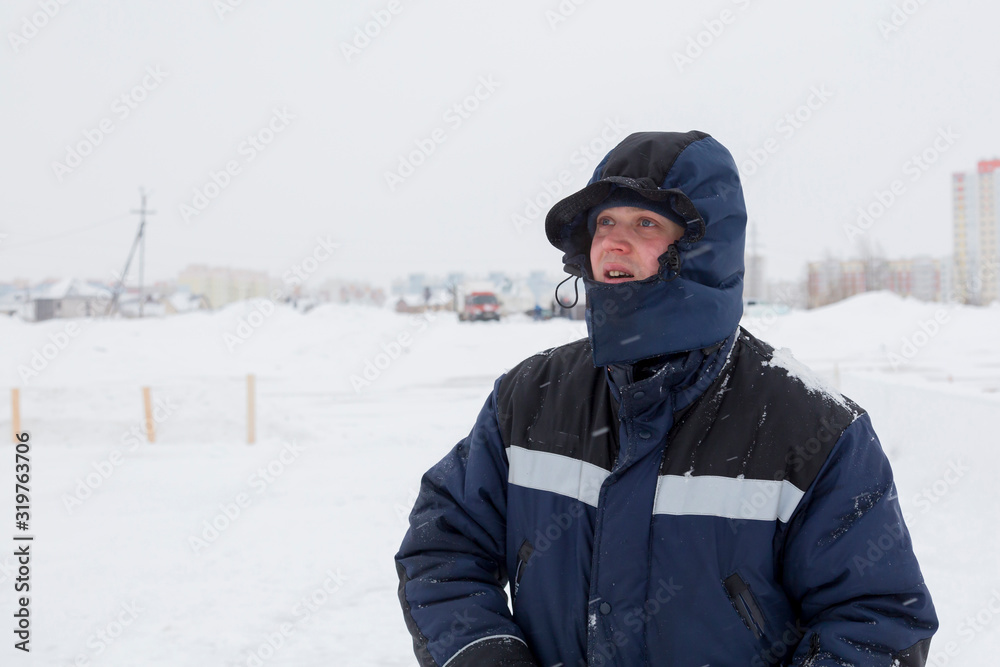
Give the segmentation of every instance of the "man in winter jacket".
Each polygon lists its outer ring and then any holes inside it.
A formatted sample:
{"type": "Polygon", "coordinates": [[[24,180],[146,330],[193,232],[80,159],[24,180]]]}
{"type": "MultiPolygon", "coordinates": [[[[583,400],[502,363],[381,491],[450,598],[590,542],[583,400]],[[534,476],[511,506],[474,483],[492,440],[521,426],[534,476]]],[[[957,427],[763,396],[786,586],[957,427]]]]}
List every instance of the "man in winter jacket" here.
{"type": "Polygon", "coordinates": [[[403,613],[421,666],[623,665],[742,667],[762,665],[908,667],[924,665],[937,620],[904,524],[891,471],[865,411],[816,380],[791,358],[740,329],[746,212],[736,167],[727,149],[705,133],[633,133],[603,159],[587,187],[554,205],[545,222],[548,239],[564,253],[566,271],[583,279],[587,292],[588,338],[532,356],[498,379],[471,432],[424,477],[397,560],[403,613]]]}

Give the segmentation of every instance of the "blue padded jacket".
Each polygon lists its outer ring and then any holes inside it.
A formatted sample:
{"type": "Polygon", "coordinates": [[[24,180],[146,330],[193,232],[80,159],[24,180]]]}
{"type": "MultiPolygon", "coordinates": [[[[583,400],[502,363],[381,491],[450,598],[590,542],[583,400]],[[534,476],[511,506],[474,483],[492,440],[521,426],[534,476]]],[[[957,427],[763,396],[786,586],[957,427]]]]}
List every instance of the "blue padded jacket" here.
{"type": "Polygon", "coordinates": [[[425,475],[397,560],[402,605],[421,665],[631,665],[740,667],[766,665],[908,667],[923,665],[937,620],[904,524],[889,466],[866,414],[840,395],[810,388],[784,357],[743,331],[715,350],[669,362],[650,377],[636,381],[593,366],[587,339],[528,358],[497,382],[471,433],[425,475]],[[510,612],[504,587],[509,584],[514,613],[510,612]]]}

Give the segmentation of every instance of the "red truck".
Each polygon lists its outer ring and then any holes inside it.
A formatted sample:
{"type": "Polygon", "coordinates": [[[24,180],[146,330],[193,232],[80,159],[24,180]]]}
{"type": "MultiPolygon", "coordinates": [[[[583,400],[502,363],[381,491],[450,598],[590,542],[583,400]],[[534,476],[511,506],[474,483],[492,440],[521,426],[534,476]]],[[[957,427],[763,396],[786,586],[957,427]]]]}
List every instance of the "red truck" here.
{"type": "Polygon", "coordinates": [[[469,293],[465,296],[463,309],[459,314],[460,321],[466,321],[489,320],[499,321],[500,317],[500,305],[496,295],[492,292],[482,291],[469,293]]]}

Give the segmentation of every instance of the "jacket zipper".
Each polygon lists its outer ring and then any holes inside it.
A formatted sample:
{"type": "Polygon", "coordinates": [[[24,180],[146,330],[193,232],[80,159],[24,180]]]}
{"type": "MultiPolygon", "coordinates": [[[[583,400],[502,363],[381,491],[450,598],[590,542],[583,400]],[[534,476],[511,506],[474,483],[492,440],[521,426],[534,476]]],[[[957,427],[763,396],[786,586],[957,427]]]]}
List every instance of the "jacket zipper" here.
{"type": "Polygon", "coordinates": [[[761,610],[747,584],[737,572],[722,581],[731,602],[744,623],[751,631],[758,640],[764,636],[765,620],[761,610]]]}
{"type": "Polygon", "coordinates": [[[515,575],[512,596],[512,602],[517,596],[521,579],[523,575],[529,560],[534,550],[533,546],[526,538],[518,549],[518,560],[515,575]]]}

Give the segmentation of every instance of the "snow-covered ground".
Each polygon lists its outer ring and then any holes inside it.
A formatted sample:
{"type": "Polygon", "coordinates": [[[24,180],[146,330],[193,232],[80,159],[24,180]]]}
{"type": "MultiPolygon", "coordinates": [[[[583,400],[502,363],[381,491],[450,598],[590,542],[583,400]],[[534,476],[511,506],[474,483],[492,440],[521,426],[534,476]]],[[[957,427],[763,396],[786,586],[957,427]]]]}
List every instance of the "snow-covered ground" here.
{"type": "MultiPolygon", "coordinates": [[[[139,321],[51,321],[34,325],[0,318],[0,388],[20,387],[22,428],[32,432],[32,652],[19,665],[414,665],[398,605],[393,560],[421,474],[466,433],[498,374],[536,351],[583,337],[583,323],[564,321],[459,324],[452,315],[408,316],[363,307],[323,306],[305,315],[285,308],[245,302],[219,311],[139,321]],[[257,376],[258,443],[246,445],[246,374],[257,376]],[[142,386],[150,386],[156,409],[156,443],[142,440],[142,386]]],[[[823,309],[781,315],[763,306],[747,316],[744,325],[777,347],[786,347],[869,411],[893,465],[904,510],[942,622],[929,665],[992,665],[1000,643],[1000,506],[995,478],[1000,465],[996,417],[1000,412],[1000,308],[976,309],[904,300],[885,294],[869,294],[823,309]]],[[[13,537],[14,448],[7,444],[11,406],[5,393],[0,402],[0,479],[13,537]]],[[[13,540],[0,553],[0,615],[10,620],[15,606],[13,540]]]]}

